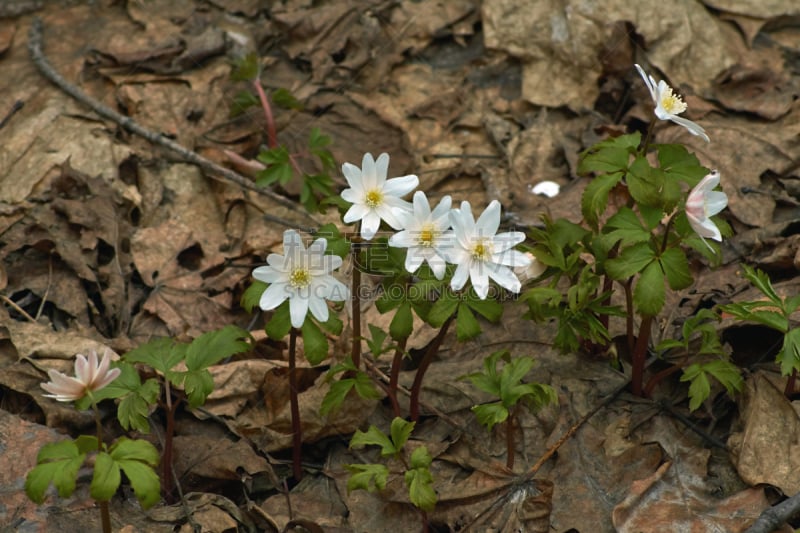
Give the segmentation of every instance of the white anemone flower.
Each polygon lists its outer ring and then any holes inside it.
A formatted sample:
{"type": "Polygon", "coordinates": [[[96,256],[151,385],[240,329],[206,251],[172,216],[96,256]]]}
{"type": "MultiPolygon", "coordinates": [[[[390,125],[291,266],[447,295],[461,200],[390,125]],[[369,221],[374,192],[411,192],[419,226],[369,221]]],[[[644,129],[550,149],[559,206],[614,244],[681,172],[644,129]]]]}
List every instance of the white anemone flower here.
{"type": "Polygon", "coordinates": [[[482,299],[487,298],[490,278],[509,291],[517,293],[521,290],[521,283],[511,268],[525,268],[531,263],[531,259],[523,253],[511,248],[525,239],[525,233],[516,231],[497,234],[499,228],[501,207],[498,201],[493,200],[475,222],[469,202],[463,201],[460,209],[453,209],[450,216],[455,238],[452,247],[447,250],[447,258],[449,262],[458,265],[451,281],[451,287],[455,290],[461,290],[469,278],[478,296],[482,299]]]}
{"type": "Polygon", "coordinates": [[[53,369],[47,371],[51,381],[40,385],[44,390],[50,393],[44,396],[63,402],[77,401],[84,397],[87,393],[100,390],[115,380],[122,371],[118,368],[110,369],[110,352],[106,351],[99,363],[96,351],[90,350],[88,357],[77,353],[74,366],[75,370],[75,377],[68,376],[53,369]]]}
{"type": "Polygon", "coordinates": [[[672,89],[666,82],[662,80],[656,83],[654,78],[650,76],[637,64],[635,66],[647,86],[649,90],[653,101],[656,105],[655,114],[660,120],[668,120],[680,125],[687,129],[692,135],[699,136],[709,143],[709,138],[704,130],[701,126],[694,122],[679,116],[678,115],[686,110],[687,106],[680,96],[675,94],[672,89]]]}
{"type": "Polygon", "coordinates": [[[713,170],[708,174],[692,189],[688,196],[685,207],[688,220],[692,228],[704,241],[708,238],[722,242],[720,230],[710,218],[724,209],[728,203],[727,195],[723,192],[712,190],[720,184],[720,175],[717,170],[713,170]]]}
{"type": "Polygon", "coordinates": [[[403,230],[390,237],[388,244],[393,247],[408,248],[405,263],[406,270],[410,273],[416,272],[423,262],[427,262],[437,280],[443,279],[446,268],[446,262],[443,249],[447,248],[452,241],[452,232],[447,231],[450,227],[451,196],[444,196],[436,207],[431,211],[429,202],[424,192],[418,191],[414,194],[412,212],[401,214],[403,230]]]}
{"type": "Polygon", "coordinates": [[[329,310],[325,300],[344,301],[349,297],[349,291],[347,287],[332,276],[331,272],[340,267],[343,261],[341,257],[325,254],[327,240],[319,237],[306,249],[299,234],[294,230],[286,230],[284,234],[283,247],[284,255],[273,253],[267,257],[268,265],[256,268],[253,272],[253,277],[259,280],[270,284],[262,295],[259,304],[262,310],[273,310],[288,298],[290,307],[291,325],[296,328],[301,328],[309,310],[315,318],[321,322],[326,322],[329,317],[329,310]]]}
{"type": "Polygon", "coordinates": [[[345,214],[343,220],[347,224],[362,220],[361,235],[365,240],[371,240],[376,233],[382,219],[394,229],[400,229],[402,224],[398,213],[411,211],[411,204],[401,198],[416,188],[420,182],[416,175],[409,175],[386,180],[390,156],[384,152],[375,161],[370,153],[366,153],[363,157],[361,169],[350,163],[343,163],[342,171],[350,187],[342,191],[341,198],[353,204],[345,214]]]}

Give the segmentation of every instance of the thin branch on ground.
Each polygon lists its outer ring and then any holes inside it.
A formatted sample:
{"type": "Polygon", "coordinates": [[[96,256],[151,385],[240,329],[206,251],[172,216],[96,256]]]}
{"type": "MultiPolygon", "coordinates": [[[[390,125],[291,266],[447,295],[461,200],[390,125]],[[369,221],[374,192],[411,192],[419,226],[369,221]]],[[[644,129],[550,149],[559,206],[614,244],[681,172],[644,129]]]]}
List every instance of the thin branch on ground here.
{"type": "Polygon", "coordinates": [[[769,533],[776,530],[783,524],[796,515],[800,514],[800,493],[798,493],[788,499],[776,505],[765,510],[758,518],[744,533],[769,533]]]}
{"type": "MultiPolygon", "coordinates": [[[[320,225],[311,215],[300,209],[296,203],[270,190],[258,186],[250,180],[231,170],[215,163],[161,134],[152,131],[142,126],[129,117],[117,112],[86,94],[59,74],[48,61],[43,51],[43,22],[37,17],[33,20],[29,33],[28,48],[34,63],[41,74],[60,89],[104,118],[114,122],[126,130],[142,137],[154,144],[162,146],[174,152],[187,162],[196,165],[212,177],[233,183],[243,188],[268,197],[277,203],[294,211],[302,213],[316,226],[320,225]]],[[[288,227],[298,227],[297,223],[266,213],[264,218],[288,227]]],[[[302,231],[311,232],[313,228],[301,227],[302,231]]]]}

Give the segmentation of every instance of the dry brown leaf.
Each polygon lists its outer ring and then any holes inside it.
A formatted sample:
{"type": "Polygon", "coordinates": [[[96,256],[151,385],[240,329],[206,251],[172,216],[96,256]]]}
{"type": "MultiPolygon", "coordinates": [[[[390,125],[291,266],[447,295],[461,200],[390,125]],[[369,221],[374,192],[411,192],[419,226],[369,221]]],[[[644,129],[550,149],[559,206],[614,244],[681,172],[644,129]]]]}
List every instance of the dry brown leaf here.
{"type": "Polygon", "coordinates": [[[786,495],[792,495],[800,491],[800,420],[792,405],[778,388],[761,371],[746,381],[746,387],[740,401],[740,409],[742,430],[732,435],[729,441],[733,461],[742,479],[751,485],[762,484],[770,484],[780,488],[786,495]]]}

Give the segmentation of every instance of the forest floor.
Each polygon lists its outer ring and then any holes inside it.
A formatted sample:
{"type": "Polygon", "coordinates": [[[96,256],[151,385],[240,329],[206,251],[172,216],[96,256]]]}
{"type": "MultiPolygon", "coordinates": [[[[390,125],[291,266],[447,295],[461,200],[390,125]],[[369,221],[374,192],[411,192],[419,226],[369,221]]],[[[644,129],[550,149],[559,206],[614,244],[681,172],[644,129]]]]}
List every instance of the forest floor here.
{"type": "MultiPolygon", "coordinates": [[[[318,414],[330,361],[319,367],[300,363],[305,476],[298,485],[289,481],[291,436],[285,346],[264,339],[264,315],[247,313],[239,303],[255,268],[280,247],[284,230],[342,223],[338,211],[305,215],[295,180],[265,195],[199,169],[179,155],[100,116],[42,77],[28,50],[29,31],[36,16],[43,21],[43,51],[53,68],[85,94],[218,164],[248,174],[229,154],[252,160],[267,140],[264,114],[257,106],[231,119],[235,96],[247,86],[230,78],[233,60],[257,52],[267,93],[285,89],[303,106],[274,109],[278,141],[299,154],[314,127],[331,137],[335,162],[360,164],[364,152],[391,154],[390,176],[416,174],[428,196],[469,200],[477,212],[496,198],[504,207],[504,224],[521,230],[540,225],[543,213],[580,223],[580,195],[591,178],[577,175],[578,154],[607,135],[646,130],[653,102],[633,63],[665,77],[688,104],[687,116],[707,129],[709,144],[671,123],[658,123],[655,141],[684,143],[707,168],[718,168],[730,204],[722,215],[735,230],[722,244],[722,265],[712,269],[697,256],[692,263],[695,285],[668,296],[666,308],[653,327],[655,340],[676,337],[684,320],[702,308],[758,296],[741,277],[742,262],[768,271],[781,295],[798,294],[800,259],[800,8],[794,0],[687,0],[667,9],[656,0],[598,2],[519,0],[343,0],[338,2],[235,0],[9,0],[0,5],[0,525],[3,531],[97,531],[100,521],[84,475],[71,499],[51,493],[43,506],[28,501],[23,486],[41,445],[92,429],[93,417],[42,396],[47,369],[71,372],[75,354],[108,349],[120,355],[155,337],[187,341],[231,323],[253,332],[257,349],[211,368],[216,388],[203,409],[178,411],[174,462],[184,499],[143,512],[125,487],[112,502],[112,525],[123,531],[281,531],[289,527],[325,531],[420,531],[421,519],[396,475],[381,492],[347,491],[347,464],[376,459],[372,452],[348,449],[351,434],[372,424],[386,429],[393,414],[387,401],[350,401],[328,418],[318,414]],[[560,183],[561,193],[551,199],[531,191],[544,180],[560,183]]],[[[431,531],[628,532],[743,531],[771,505],[800,492],[800,405],[782,395],[786,381],[773,361],[782,338],[767,328],[725,319],[718,331],[745,378],[744,390],[733,398],[717,389],[698,411],[689,412],[686,385],[672,374],[645,400],[624,391],[628,378],[602,357],[558,353],[552,346],[556,326],[524,320],[525,304],[509,301],[500,324],[484,323],[481,336],[463,343],[450,333],[424,379],[423,415],[412,437],[429,448],[438,503],[428,517],[431,531]],[[506,436],[501,425],[488,433],[469,408],[490,398],[456,377],[481,370],[484,357],[501,348],[537,359],[530,379],[555,387],[559,405],[519,415],[516,468],[505,468],[506,436]],[[557,444],[557,452],[531,470],[557,444]]],[[[412,354],[423,351],[437,331],[418,324],[408,342],[412,354]]],[[[365,324],[389,326],[368,300],[362,306],[365,324]]],[[[108,401],[104,411],[109,437],[123,434],[108,401]]],[[[348,322],[330,352],[336,361],[351,332],[348,322]]],[[[149,439],[159,446],[164,422],[157,410],[149,439]]],[[[413,359],[399,379],[408,388],[414,378],[413,359]]],[[[368,356],[386,373],[390,360],[368,356]]],[[[624,326],[612,321],[613,336],[624,326]]]]}

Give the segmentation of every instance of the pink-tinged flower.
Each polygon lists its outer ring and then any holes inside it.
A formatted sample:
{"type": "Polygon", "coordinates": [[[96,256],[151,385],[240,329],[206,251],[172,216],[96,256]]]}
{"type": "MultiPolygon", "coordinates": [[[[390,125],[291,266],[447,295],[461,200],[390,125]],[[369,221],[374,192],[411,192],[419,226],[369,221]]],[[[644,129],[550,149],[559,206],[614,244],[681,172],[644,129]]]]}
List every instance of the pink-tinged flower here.
{"type": "Polygon", "coordinates": [[[644,70],[637,64],[635,66],[650,91],[651,97],[656,106],[655,111],[655,115],[661,120],[668,120],[680,125],[687,129],[692,135],[699,136],[709,143],[709,139],[703,128],[694,122],[678,116],[687,109],[687,105],[683,101],[679,95],[674,94],[673,90],[662,80],[656,83],[654,78],[646,74],[644,70]]]}
{"type": "Polygon", "coordinates": [[[452,246],[445,251],[448,262],[458,265],[450,283],[453,290],[460,290],[470,279],[477,295],[482,299],[487,298],[490,278],[506,289],[515,293],[520,291],[522,284],[511,269],[526,267],[531,264],[531,259],[523,253],[511,248],[526,239],[523,232],[506,232],[497,234],[500,222],[500,204],[494,199],[476,221],[473,216],[469,202],[463,201],[460,209],[452,209],[450,216],[455,238],[452,246]]]}
{"type": "Polygon", "coordinates": [[[398,214],[411,211],[411,204],[401,198],[416,188],[420,182],[415,174],[386,180],[390,156],[383,152],[375,162],[369,152],[363,156],[361,169],[350,163],[343,163],[342,171],[350,187],[342,191],[341,198],[353,204],[345,214],[342,220],[347,224],[362,220],[361,235],[365,240],[371,240],[376,233],[382,219],[394,229],[401,229],[402,222],[398,214]]]}
{"type": "Polygon", "coordinates": [[[76,401],[82,398],[89,392],[97,391],[107,386],[117,378],[121,372],[119,368],[110,369],[110,353],[106,350],[99,365],[96,350],[90,350],[88,358],[78,353],[75,362],[75,378],[52,369],[48,371],[50,381],[40,386],[49,393],[44,396],[63,402],[76,401]]]}
{"type": "Polygon", "coordinates": [[[720,184],[720,175],[717,170],[713,170],[700,181],[692,190],[688,196],[685,207],[688,220],[693,230],[703,239],[708,238],[718,241],[722,241],[722,237],[719,229],[710,218],[718,213],[727,206],[728,200],[726,193],[712,190],[720,184]]]}

